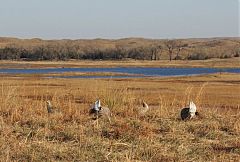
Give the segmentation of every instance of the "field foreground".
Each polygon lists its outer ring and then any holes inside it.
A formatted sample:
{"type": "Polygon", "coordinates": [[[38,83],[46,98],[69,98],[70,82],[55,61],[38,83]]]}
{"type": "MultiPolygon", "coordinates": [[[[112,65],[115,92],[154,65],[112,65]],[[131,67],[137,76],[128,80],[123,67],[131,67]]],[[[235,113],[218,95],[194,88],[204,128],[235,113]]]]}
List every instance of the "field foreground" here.
{"type": "Polygon", "coordinates": [[[211,74],[213,75],[200,76],[165,78],[121,79],[49,79],[38,77],[0,77],[0,161],[238,161],[240,157],[240,95],[240,78],[239,74],[211,74]],[[111,123],[103,118],[98,121],[92,120],[88,113],[90,105],[98,98],[102,100],[102,106],[108,106],[112,112],[111,123]],[[196,103],[200,116],[190,121],[180,121],[179,116],[180,109],[188,105],[190,99],[196,103]],[[150,111],[143,116],[138,116],[135,112],[143,99],[150,105],[150,111]],[[58,107],[62,113],[48,114],[46,108],[46,100],[51,100],[54,106],[58,107]]]}

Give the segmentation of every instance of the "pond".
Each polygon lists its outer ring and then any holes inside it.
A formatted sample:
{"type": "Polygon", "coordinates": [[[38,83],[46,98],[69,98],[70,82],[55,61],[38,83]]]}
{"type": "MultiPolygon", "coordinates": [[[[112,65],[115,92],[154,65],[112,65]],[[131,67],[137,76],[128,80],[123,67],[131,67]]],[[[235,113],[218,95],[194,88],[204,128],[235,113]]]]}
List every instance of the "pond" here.
{"type": "Polygon", "coordinates": [[[97,75],[83,76],[51,76],[50,74],[50,77],[73,78],[130,78],[149,77],[170,76],[184,76],[193,75],[208,74],[222,72],[236,73],[240,73],[240,68],[176,68],[170,67],[172,68],[152,67],[116,67],[112,68],[57,68],[35,69],[0,69],[0,73],[11,74],[43,74],[56,73],[77,72],[82,72],[89,73],[87,72],[100,73],[104,72],[117,73],[122,73],[127,75],[120,75],[108,76],[100,75],[102,76],[97,75]]]}

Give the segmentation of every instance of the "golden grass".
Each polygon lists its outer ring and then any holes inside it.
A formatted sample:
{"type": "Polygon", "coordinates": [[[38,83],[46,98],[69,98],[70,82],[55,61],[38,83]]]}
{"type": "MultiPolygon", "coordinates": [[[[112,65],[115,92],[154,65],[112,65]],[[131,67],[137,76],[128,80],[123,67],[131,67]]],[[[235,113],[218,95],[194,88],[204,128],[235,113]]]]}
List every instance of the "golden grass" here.
{"type": "Polygon", "coordinates": [[[240,159],[240,118],[239,105],[240,79],[238,74],[214,74],[205,76],[162,78],[128,79],[47,79],[31,77],[22,78],[0,77],[0,161],[7,161],[236,161],[240,159]],[[88,114],[89,106],[97,98],[101,99],[104,105],[109,107],[113,114],[111,123],[103,119],[99,119],[98,127],[88,114]],[[179,113],[181,108],[188,105],[189,100],[195,101],[200,113],[199,117],[191,121],[179,121],[179,113]],[[135,114],[135,108],[143,98],[149,104],[150,110],[145,116],[140,117],[135,114]],[[51,100],[53,105],[61,109],[62,115],[47,114],[46,105],[46,100],[51,100]]]}

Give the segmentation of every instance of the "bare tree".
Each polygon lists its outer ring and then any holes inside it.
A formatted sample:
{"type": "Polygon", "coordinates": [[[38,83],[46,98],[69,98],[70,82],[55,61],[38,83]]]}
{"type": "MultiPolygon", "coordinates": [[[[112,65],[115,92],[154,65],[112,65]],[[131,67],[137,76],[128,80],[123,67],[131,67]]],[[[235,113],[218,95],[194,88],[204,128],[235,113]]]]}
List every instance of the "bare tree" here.
{"type": "Polygon", "coordinates": [[[159,58],[159,54],[158,56],[159,53],[162,49],[161,45],[153,45],[150,47],[151,59],[152,60],[158,60],[159,58]]]}
{"type": "Polygon", "coordinates": [[[175,59],[180,59],[180,54],[183,49],[188,46],[188,44],[184,44],[181,40],[169,40],[164,43],[168,50],[169,56],[169,58],[170,62],[173,58],[173,54],[177,54],[176,55],[175,59]]]}
{"type": "Polygon", "coordinates": [[[180,52],[186,48],[184,47],[188,47],[188,45],[186,42],[185,44],[180,40],[176,40],[176,50],[177,50],[175,59],[180,59],[181,57],[180,56],[180,52]]]}
{"type": "Polygon", "coordinates": [[[169,60],[172,61],[173,53],[173,51],[176,46],[176,41],[172,40],[169,40],[164,43],[168,50],[169,56],[169,60]]]}

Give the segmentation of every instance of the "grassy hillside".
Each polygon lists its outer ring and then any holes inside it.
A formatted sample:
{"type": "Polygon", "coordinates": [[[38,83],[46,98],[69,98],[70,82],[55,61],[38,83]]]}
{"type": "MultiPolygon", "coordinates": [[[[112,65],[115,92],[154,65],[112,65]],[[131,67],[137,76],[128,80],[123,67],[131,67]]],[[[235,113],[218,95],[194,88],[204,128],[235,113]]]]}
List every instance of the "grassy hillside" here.
{"type": "Polygon", "coordinates": [[[218,38],[196,39],[187,39],[165,40],[134,38],[129,38],[114,40],[99,39],[89,40],[52,40],[30,39],[4,38],[0,37],[0,59],[10,59],[19,60],[23,59],[32,60],[57,60],[80,59],[128,59],[155,60],[170,59],[170,53],[171,55],[171,59],[185,59],[194,60],[192,59],[200,60],[212,58],[222,58],[239,57],[240,53],[240,38],[218,38]]]}

